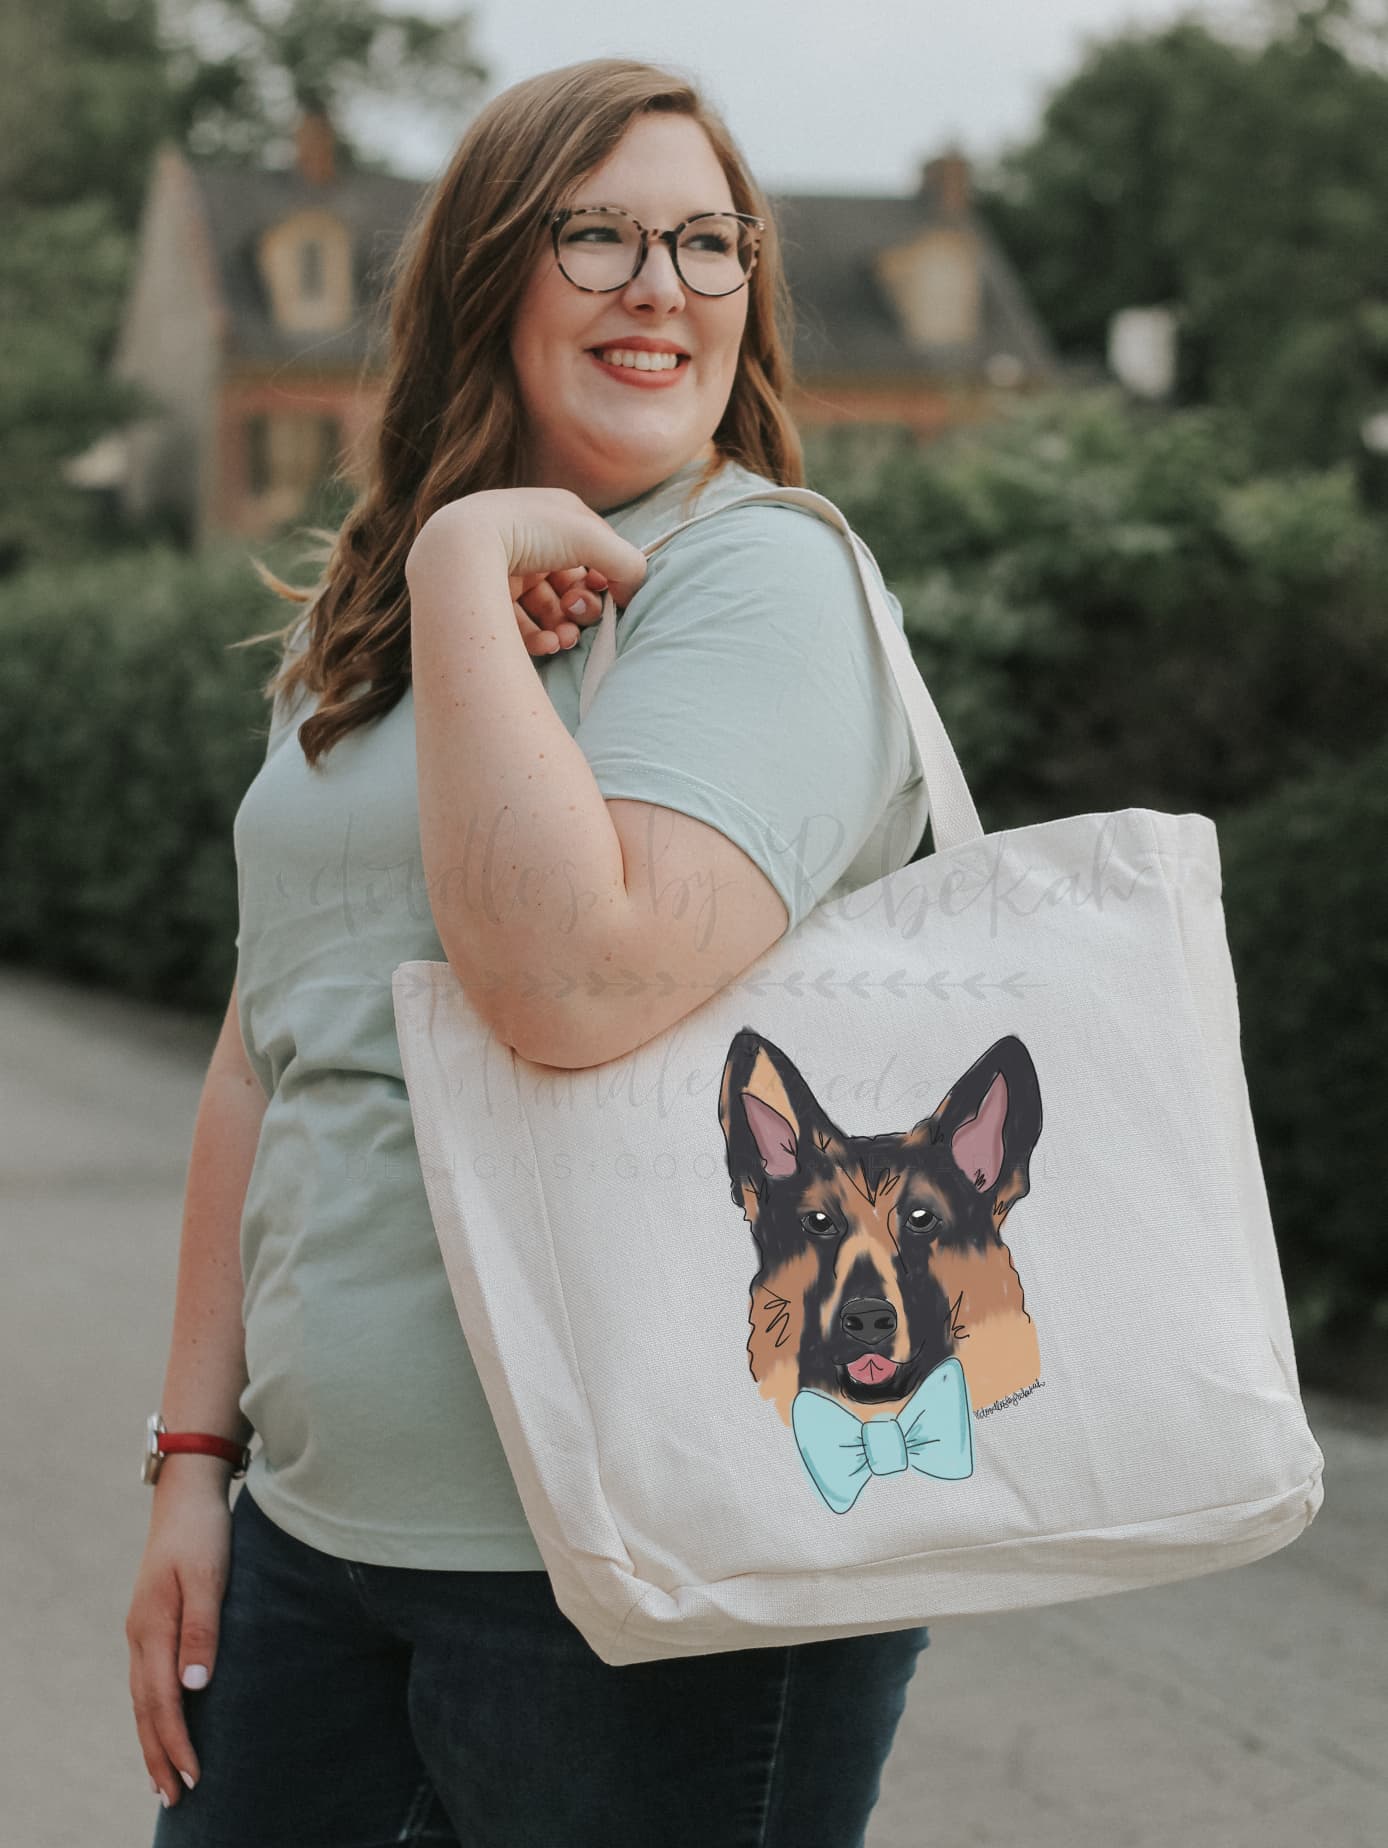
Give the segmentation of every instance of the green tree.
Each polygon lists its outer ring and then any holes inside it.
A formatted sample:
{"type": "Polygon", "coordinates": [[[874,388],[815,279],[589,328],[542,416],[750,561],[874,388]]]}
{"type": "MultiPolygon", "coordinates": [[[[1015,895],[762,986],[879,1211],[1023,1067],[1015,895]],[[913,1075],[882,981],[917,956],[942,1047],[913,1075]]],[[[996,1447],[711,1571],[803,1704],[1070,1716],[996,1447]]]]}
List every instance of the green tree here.
{"type": "Polygon", "coordinates": [[[141,408],[138,397],[108,373],[133,259],[135,234],[154,148],[169,136],[196,154],[241,161],[287,160],[295,120],[304,108],[324,109],[334,119],[346,160],[373,161],[343,130],[342,119],[360,98],[408,94],[416,103],[463,109],[475,101],[485,74],[470,51],[471,13],[440,22],[359,0],[12,0],[0,13],[0,158],[0,313],[7,335],[0,347],[0,577],[37,558],[62,558],[110,544],[117,535],[102,508],[63,479],[64,464],[141,408]]]}
{"type": "Polygon", "coordinates": [[[1388,529],[1358,501],[1350,467],[1268,473],[1254,467],[1245,421],[1225,409],[1136,407],[1113,387],[1020,401],[1007,416],[863,462],[838,431],[820,432],[806,450],[812,484],[836,502],[869,545],[902,603],[906,628],[990,831],[1092,810],[1139,806],[1223,816],[1326,760],[1361,753],[1382,738],[1388,701],[1388,529]]]}
{"type": "Polygon", "coordinates": [[[1244,410],[1263,466],[1323,465],[1358,453],[1362,420],[1388,396],[1388,73],[1374,55],[1384,42],[1380,13],[1363,0],[1269,0],[1259,40],[1238,43],[1189,16],[1154,34],[1131,32],[1093,45],[1080,71],[1050,98],[1037,136],[1005,153],[981,179],[980,205],[1014,258],[1062,349],[1102,353],[1111,314],[1127,305],[1170,303],[1181,316],[1178,403],[1212,402],[1244,410]]]}
{"type": "Polygon", "coordinates": [[[0,206],[8,214],[17,207],[41,209],[100,199],[110,207],[111,223],[130,232],[137,222],[150,154],[162,135],[172,132],[176,120],[161,34],[158,0],[10,0],[0,14],[0,117],[6,128],[0,139],[0,206]]]}
{"type": "Polygon", "coordinates": [[[7,236],[0,243],[0,318],[7,332],[0,346],[0,577],[32,558],[69,556],[112,541],[115,532],[101,505],[66,482],[62,470],[68,461],[142,408],[141,396],[112,377],[105,366],[128,273],[131,240],[109,199],[91,197],[40,208],[12,205],[6,213],[7,236]]]}
{"type": "Polygon", "coordinates": [[[155,0],[18,0],[0,15],[0,197],[6,236],[0,240],[0,317],[7,334],[0,346],[0,575],[31,557],[69,555],[104,538],[99,509],[62,479],[62,464],[136,409],[135,397],[109,377],[106,363],[116,335],[146,171],[154,146],[174,121],[155,0]]]}
{"type": "Polygon", "coordinates": [[[388,9],[376,0],[161,0],[180,138],[196,155],[254,161],[284,159],[296,117],[305,110],[320,112],[332,118],[343,155],[365,166],[375,159],[352,140],[347,124],[354,104],[365,99],[407,99],[414,108],[459,114],[477,102],[488,73],[474,53],[475,15],[470,8],[445,19],[388,9]]]}

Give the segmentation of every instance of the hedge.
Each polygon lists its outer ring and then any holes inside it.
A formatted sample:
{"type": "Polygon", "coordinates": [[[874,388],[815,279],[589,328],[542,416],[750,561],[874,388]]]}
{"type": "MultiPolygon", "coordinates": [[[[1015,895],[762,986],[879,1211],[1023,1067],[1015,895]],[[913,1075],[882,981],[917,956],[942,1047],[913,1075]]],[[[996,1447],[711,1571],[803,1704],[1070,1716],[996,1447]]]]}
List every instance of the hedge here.
{"type": "MultiPolygon", "coordinates": [[[[888,432],[812,443],[810,482],[837,500],[876,553],[903,604],[909,637],[954,739],[989,831],[1069,813],[1137,806],[1211,814],[1218,824],[1251,1097],[1304,1366],[1311,1377],[1350,1377],[1350,1361],[1382,1349],[1388,1321],[1388,1256],[1377,1229],[1382,1149],[1388,1145],[1382,1054],[1388,1022],[1388,640],[1384,536],[1341,474],[1254,479],[1228,426],[1204,412],[1144,416],[1098,394],[1026,406],[1000,424],[922,450],[888,432]]],[[[237,905],[232,819],[263,757],[267,715],[260,688],[276,662],[272,645],[240,650],[230,644],[285,622],[291,610],[264,590],[239,546],[192,558],[158,545],[97,564],[38,568],[0,584],[0,956],[172,1005],[221,1013],[234,976],[237,905]]]]}

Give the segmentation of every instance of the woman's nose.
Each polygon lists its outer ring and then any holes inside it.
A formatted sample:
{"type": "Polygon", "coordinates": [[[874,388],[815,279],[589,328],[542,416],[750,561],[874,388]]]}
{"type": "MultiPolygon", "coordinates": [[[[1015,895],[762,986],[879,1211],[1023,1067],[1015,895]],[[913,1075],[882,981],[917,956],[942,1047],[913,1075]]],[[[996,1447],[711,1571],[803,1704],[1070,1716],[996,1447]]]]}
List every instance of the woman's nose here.
{"type": "Polygon", "coordinates": [[[631,302],[649,301],[658,307],[680,305],[684,299],[684,287],[678,275],[669,246],[662,241],[652,240],[641,268],[629,284],[626,292],[631,302]]]}

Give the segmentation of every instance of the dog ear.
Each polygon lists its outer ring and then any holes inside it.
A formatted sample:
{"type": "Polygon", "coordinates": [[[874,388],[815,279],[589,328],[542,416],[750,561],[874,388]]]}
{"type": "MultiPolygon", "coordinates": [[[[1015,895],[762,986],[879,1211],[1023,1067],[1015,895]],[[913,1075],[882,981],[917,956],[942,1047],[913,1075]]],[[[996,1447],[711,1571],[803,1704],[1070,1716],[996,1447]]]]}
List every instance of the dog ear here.
{"type": "Polygon", "coordinates": [[[999,1228],[1012,1204],[1029,1191],[1029,1162],[1040,1133],[1042,1119],[1039,1083],[1032,1058],[1021,1039],[1012,1034],[994,1043],[953,1085],[932,1114],[910,1133],[946,1148],[971,1187],[988,1198],[994,1227],[999,1228]]]}
{"type": "Polygon", "coordinates": [[[745,1027],[732,1040],[721,1081],[719,1109],[735,1203],[745,1204],[745,1189],[749,1186],[761,1197],[768,1179],[783,1179],[805,1168],[814,1145],[822,1148],[828,1140],[842,1138],[790,1058],[769,1040],[745,1027]]]}

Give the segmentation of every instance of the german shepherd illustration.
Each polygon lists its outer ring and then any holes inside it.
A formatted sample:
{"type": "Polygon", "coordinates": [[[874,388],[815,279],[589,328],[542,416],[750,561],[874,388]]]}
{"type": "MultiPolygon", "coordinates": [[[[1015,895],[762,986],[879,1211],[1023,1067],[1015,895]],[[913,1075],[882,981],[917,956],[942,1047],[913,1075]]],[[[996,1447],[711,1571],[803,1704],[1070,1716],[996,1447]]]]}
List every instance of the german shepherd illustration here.
{"type": "Polygon", "coordinates": [[[792,1430],[811,1480],[830,1508],[846,1513],[871,1475],[906,1470],[957,1481],[973,1472],[972,1414],[1040,1382],[1039,1341],[1002,1231],[1009,1209],[1029,1191],[1029,1163],[1042,1126],[1039,1083],[1030,1053],[1015,1034],[996,1040],[948,1090],[932,1114],[905,1131],[851,1136],[833,1122],[788,1054],[749,1027],[731,1041],[720,1088],[719,1109],[735,1203],[751,1228],[760,1263],[750,1289],[748,1357],[752,1376],[792,1430]]]}

